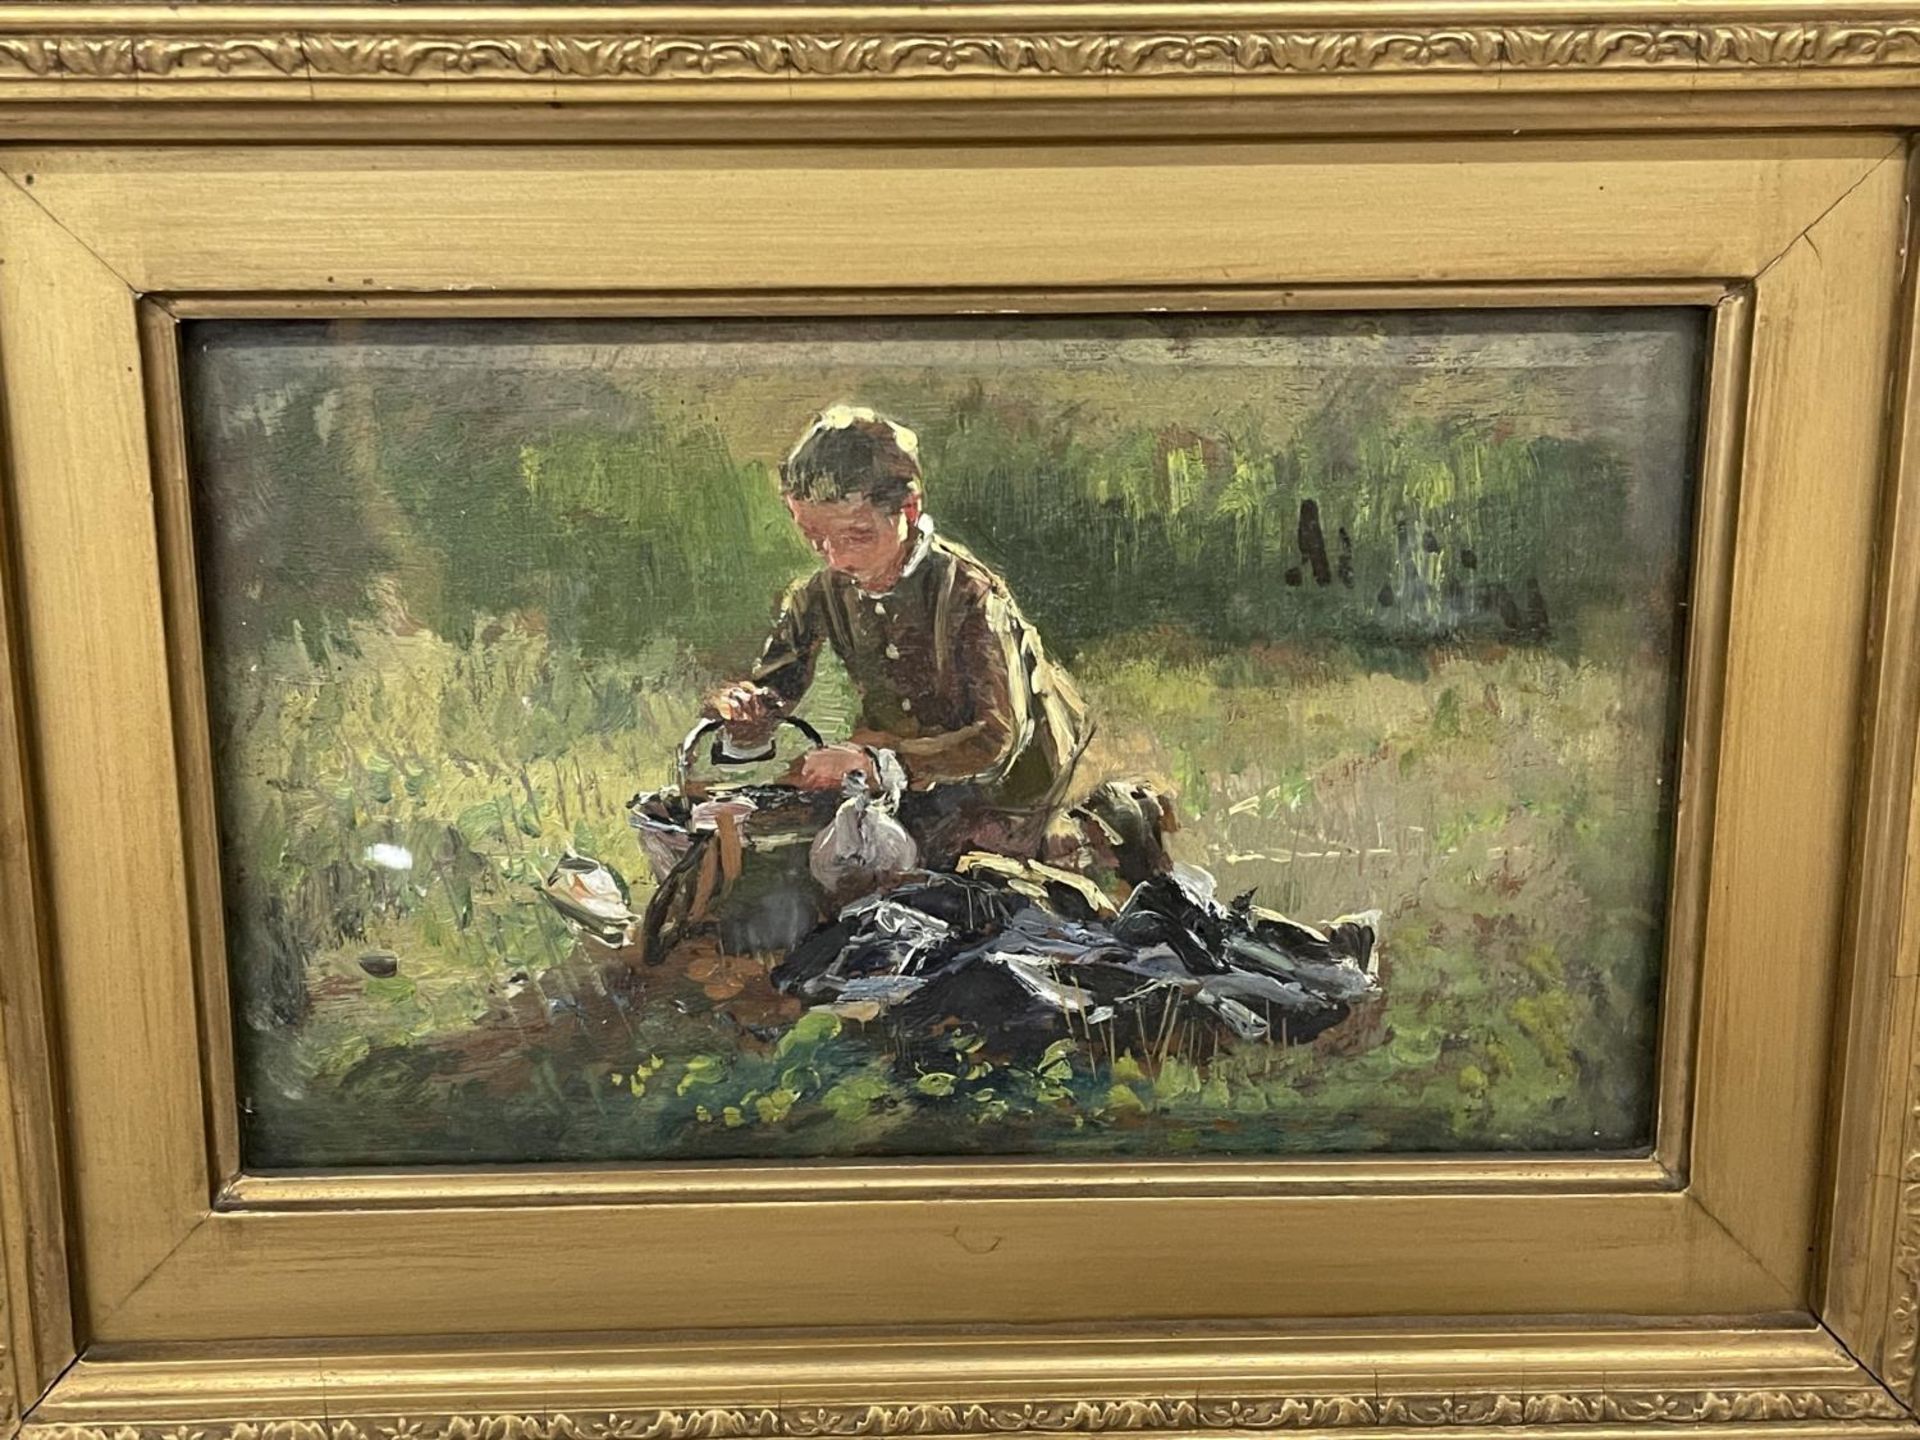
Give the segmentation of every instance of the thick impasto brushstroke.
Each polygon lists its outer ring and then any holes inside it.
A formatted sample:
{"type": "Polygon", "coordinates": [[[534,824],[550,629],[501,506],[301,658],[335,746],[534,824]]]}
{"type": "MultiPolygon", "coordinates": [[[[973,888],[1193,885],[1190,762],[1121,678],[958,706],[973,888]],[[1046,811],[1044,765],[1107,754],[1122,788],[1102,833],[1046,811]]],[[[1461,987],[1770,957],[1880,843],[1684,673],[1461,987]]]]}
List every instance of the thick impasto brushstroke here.
{"type": "MultiPolygon", "coordinates": [[[[1697,312],[1598,312],[824,321],[197,323],[188,333],[194,482],[246,1151],[252,1166],[748,1156],[1632,1150],[1649,1142],[1701,343],[1697,312]],[[817,414],[860,405],[912,429],[931,534],[1008,593],[1034,657],[1083,710],[1054,722],[1081,752],[1031,867],[946,853],[900,800],[924,872],[879,876],[888,802],[841,814],[841,841],[771,848],[785,758],[724,771],[760,808],[696,832],[675,754],[716,688],[749,674],[787,590],[822,564],[782,498],[779,463],[817,414]]],[[[882,661],[831,643],[797,710],[831,745],[873,717],[882,661]]],[[[836,818],[833,790],[788,826],[806,842],[836,818]]]]}

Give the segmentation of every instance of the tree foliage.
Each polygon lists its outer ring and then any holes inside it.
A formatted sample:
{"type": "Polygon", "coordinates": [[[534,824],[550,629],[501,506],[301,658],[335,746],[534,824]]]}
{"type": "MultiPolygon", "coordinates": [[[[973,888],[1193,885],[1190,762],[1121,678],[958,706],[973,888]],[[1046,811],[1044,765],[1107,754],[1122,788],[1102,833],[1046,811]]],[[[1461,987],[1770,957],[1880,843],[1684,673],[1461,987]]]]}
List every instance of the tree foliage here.
{"type": "MultiPolygon", "coordinates": [[[[1175,626],[1222,646],[1298,637],[1404,646],[1475,632],[1531,643],[1552,639],[1559,621],[1591,607],[1639,602],[1656,577],[1650,561],[1623,542],[1630,479],[1618,454],[1595,441],[1505,434],[1490,421],[1360,414],[1333,402],[1276,440],[1249,426],[1134,430],[1089,441],[1070,412],[998,402],[977,385],[918,416],[930,506],[943,526],[1000,568],[1053,647],[1064,655],[1130,629],[1175,626]]],[[[522,615],[587,654],[633,656],[666,639],[720,665],[744,663],[786,582],[813,563],[783,510],[769,466],[736,456],[712,423],[676,420],[595,380],[563,379],[573,396],[527,398],[524,379],[462,377],[501,393],[452,393],[443,379],[402,388],[313,384],[221,439],[204,506],[211,611],[223,640],[241,650],[300,627],[316,639],[383,608],[394,621],[464,640],[484,617],[522,615]]]]}

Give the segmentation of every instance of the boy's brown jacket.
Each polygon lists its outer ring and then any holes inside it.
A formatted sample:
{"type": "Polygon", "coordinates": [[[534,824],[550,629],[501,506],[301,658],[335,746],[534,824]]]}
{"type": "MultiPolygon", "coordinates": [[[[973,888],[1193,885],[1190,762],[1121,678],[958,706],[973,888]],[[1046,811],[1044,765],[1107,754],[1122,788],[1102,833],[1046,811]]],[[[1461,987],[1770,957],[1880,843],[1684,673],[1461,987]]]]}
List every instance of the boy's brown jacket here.
{"type": "Polygon", "coordinates": [[[847,577],[824,567],[792,585],[751,678],[779,694],[783,711],[790,711],[809,688],[821,646],[830,645],[848,671],[862,703],[857,740],[896,751],[915,790],[961,783],[979,787],[982,801],[996,809],[1023,811],[1058,806],[1090,732],[1085,706],[1066,674],[1051,662],[999,576],[962,547],[939,537],[924,520],[915,553],[891,592],[868,595],[847,577]]]}

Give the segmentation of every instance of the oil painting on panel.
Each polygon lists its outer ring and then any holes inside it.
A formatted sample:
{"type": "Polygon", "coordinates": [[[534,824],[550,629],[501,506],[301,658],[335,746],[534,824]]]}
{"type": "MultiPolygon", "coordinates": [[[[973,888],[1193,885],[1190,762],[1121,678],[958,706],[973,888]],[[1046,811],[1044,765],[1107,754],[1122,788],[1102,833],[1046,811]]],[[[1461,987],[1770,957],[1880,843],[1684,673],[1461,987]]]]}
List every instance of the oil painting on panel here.
{"type": "Polygon", "coordinates": [[[811,319],[200,321],[185,332],[192,485],[244,1149],[249,1166],[1020,1154],[1094,1158],[1392,1152],[1635,1152],[1650,1143],[1703,346],[1698,310],[1603,310],[811,319]]]}

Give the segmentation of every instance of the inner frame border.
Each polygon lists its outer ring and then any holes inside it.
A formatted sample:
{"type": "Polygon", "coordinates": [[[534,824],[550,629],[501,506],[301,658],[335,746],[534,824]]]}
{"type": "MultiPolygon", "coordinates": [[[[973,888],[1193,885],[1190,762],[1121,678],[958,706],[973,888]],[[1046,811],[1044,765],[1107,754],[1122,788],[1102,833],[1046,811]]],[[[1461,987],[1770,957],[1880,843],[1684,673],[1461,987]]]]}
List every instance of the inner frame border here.
{"type": "Polygon", "coordinates": [[[679,291],[422,293],[180,292],[142,296],[138,309],[189,890],[213,1210],[255,1212],[572,1204],[681,1203],[1032,1197],[1675,1192],[1686,1187],[1704,946],[1752,317],[1752,286],[1683,281],[1577,283],[880,289],[724,292],[679,291]],[[179,352],[183,322],[202,319],[305,320],[384,319],[905,318],[1466,309],[1623,309],[1684,306],[1708,311],[1694,459],[1693,517],[1656,1056],[1654,1142],[1648,1155],[1566,1154],[1127,1158],[1123,1175],[1111,1163],[1034,1157],[680,1161],[428,1166],[249,1173],[242,1163],[228,978],[179,352]]]}

